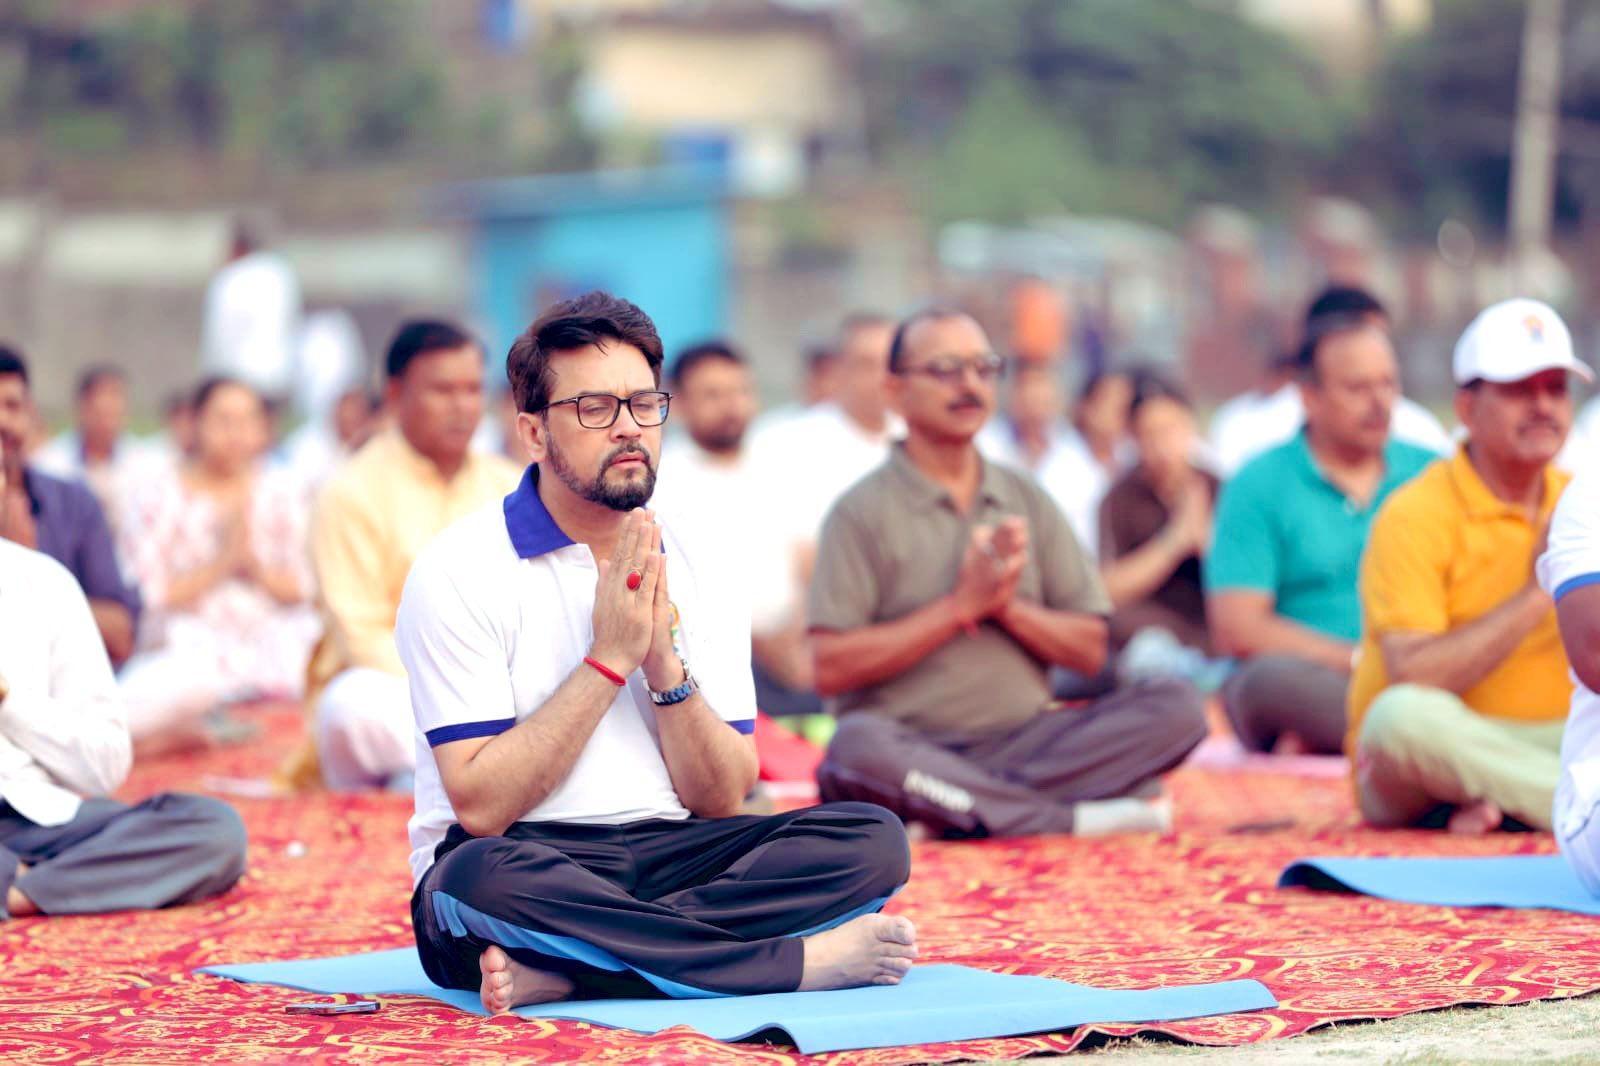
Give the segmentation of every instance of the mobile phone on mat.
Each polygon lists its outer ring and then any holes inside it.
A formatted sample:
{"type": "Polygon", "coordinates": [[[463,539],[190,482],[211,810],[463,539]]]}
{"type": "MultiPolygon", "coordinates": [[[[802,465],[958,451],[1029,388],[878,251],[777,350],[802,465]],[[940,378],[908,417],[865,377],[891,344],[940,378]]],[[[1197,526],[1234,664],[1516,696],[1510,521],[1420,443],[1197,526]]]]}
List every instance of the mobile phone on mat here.
{"type": "Polygon", "coordinates": [[[332,1015],[370,1013],[378,1011],[381,1004],[374,1000],[362,1000],[351,1002],[306,1002],[287,1005],[284,1009],[287,1014],[332,1015]]]}

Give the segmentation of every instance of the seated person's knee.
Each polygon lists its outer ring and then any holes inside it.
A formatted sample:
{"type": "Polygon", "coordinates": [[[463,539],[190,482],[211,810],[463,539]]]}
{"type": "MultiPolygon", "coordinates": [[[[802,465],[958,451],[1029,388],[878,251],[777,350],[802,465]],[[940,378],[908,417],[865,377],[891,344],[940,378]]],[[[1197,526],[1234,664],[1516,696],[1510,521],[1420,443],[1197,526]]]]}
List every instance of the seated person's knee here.
{"type": "Polygon", "coordinates": [[[1410,684],[1399,684],[1386,689],[1377,696],[1368,708],[1362,721],[1358,737],[1358,746],[1373,751],[1390,751],[1424,745],[1438,735],[1439,719],[1453,697],[1441,690],[1410,684]]]}
{"type": "Polygon", "coordinates": [[[243,876],[247,866],[248,835],[242,819],[235,809],[223,801],[209,797],[180,793],[167,793],[162,798],[163,808],[170,813],[181,813],[187,834],[195,853],[194,862],[214,871],[219,882],[226,882],[219,891],[224,890],[243,876]]]}
{"type": "Polygon", "coordinates": [[[238,871],[242,874],[248,845],[248,835],[241,816],[227,803],[206,797],[197,797],[207,804],[205,815],[210,827],[207,835],[214,843],[219,855],[226,855],[236,862],[238,871]]]}
{"type": "Polygon", "coordinates": [[[841,716],[835,732],[828,745],[827,759],[854,768],[871,765],[890,742],[890,721],[883,716],[870,712],[853,712],[841,716]]]}
{"type": "Polygon", "coordinates": [[[862,838],[855,846],[869,856],[864,864],[876,871],[887,882],[889,892],[906,882],[910,875],[910,861],[909,842],[902,820],[892,812],[877,804],[852,801],[845,801],[828,805],[830,810],[848,817],[858,825],[862,838]]]}
{"type": "Polygon", "coordinates": [[[561,869],[570,867],[572,860],[550,846],[503,837],[475,837],[460,844],[438,863],[439,876],[429,885],[430,890],[443,892],[464,905],[487,912],[493,911],[502,897],[504,886],[514,881],[518,896],[536,897],[560,889],[559,879],[554,890],[542,883],[561,869]]]}
{"type": "Polygon", "coordinates": [[[1169,678],[1150,680],[1139,684],[1140,693],[1157,712],[1165,734],[1179,741],[1197,741],[1203,738],[1208,728],[1203,697],[1194,685],[1182,679],[1169,678]]]}

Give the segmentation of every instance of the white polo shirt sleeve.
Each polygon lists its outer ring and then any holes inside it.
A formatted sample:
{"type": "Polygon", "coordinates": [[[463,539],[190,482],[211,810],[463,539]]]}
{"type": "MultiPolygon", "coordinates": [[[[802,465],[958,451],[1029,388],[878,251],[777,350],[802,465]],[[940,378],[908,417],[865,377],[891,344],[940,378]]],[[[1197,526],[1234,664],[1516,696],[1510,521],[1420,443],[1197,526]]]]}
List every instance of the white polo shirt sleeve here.
{"type": "Polygon", "coordinates": [[[1547,549],[1536,564],[1540,585],[1557,601],[1575,589],[1600,582],[1600,471],[1583,471],[1566,488],[1552,516],[1547,549]]]}
{"type": "Polygon", "coordinates": [[[475,573],[470,567],[445,567],[437,542],[417,560],[406,582],[396,622],[396,644],[407,671],[411,703],[418,730],[431,748],[462,739],[499,735],[516,725],[516,708],[508,662],[508,637],[493,608],[500,598],[464,587],[475,573]]]}

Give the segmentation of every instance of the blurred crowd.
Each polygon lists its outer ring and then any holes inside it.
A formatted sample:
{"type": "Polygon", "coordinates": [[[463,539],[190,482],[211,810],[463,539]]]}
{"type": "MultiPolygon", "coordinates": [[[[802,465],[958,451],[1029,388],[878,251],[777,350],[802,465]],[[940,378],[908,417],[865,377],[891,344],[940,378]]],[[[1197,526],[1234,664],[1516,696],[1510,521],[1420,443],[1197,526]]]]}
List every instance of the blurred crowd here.
{"type": "MultiPolygon", "coordinates": [[[[1547,827],[1570,685],[1551,602],[1532,577],[1552,511],[1570,474],[1592,461],[1597,407],[1578,409],[1570,381],[1590,378],[1557,314],[1530,300],[1489,307],[1456,346],[1454,425],[1400,394],[1394,338],[1382,303],[1360,288],[1328,288],[1304,310],[1299,347],[1264,366],[1259,387],[1224,404],[1205,426],[1180,385],[1156,368],[1106,361],[1068,392],[1070,362],[995,351],[970,317],[936,309],[900,322],[865,311],[844,316],[830,342],[806,353],[802,395],[763,412],[751,363],[734,340],[710,340],[668,355],[670,411],[650,505],[678,535],[704,545],[751,610],[751,664],[760,708],[829,746],[819,777],[825,797],[869,799],[951,835],[1032,831],[1044,809],[1068,811],[1046,827],[1084,832],[1167,826],[1159,778],[1206,735],[1201,696],[1212,695],[1244,752],[1356,755],[1357,801],[1374,824],[1413,825],[1436,817],[1465,832],[1516,822],[1547,827]],[[1039,803],[983,746],[1041,710],[1075,706],[1072,765],[1039,803]],[[970,506],[1000,508],[992,525],[940,526],[959,502],[919,513],[929,454],[971,446],[1004,475],[970,506]],[[890,667],[860,665],[875,653],[830,639],[935,604],[994,601],[960,618],[974,641],[883,644],[890,667]],[[1007,606],[1033,580],[1086,629],[1055,619],[1033,636],[1007,606]],[[1003,573],[1013,552],[1031,567],[984,593],[984,555],[1003,573]],[[1029,706],[1001,713],[1013,693],[1029,706]]],[[[292,272],[241,230],[231,261],[212,284],[197,385],[169,399],[159,433],[130,433],[128,381],[116,365],[90,366],[78,380],[69,428],[47,432],[22,352],[0,348],[0,537],[54,558],[79,581],[114,674],[136,755],[245,741],[258,729],[247,708],[263,698],[304,701],[307,744],[282,771],[285,786],[409,790],[422,753],[393,628],[407,574],[421,549],[452,521],[512,494],[528,465],[515,430],[516,406],[494,387],[491,356],[461,324],[421,319],[404,322],[386,346],[376,387],[337,320],[301,324],[292,272]]]]}

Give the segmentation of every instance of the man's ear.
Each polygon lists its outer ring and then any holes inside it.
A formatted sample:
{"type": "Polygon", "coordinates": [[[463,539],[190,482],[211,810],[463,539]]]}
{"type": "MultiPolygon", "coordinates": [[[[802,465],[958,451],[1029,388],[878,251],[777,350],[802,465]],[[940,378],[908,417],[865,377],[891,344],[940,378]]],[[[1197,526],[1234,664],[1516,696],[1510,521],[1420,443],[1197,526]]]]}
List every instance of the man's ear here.
{"type": "Polygon", "coordinates": [[[904,417],[904,400],[905,376],[901,374],[888,373],[884,389],[884,394],[887,405],[894,413],[904,417]]]}
{"type": "Polygon", "coordinates": [[[1466,388],[1458,388],[1454,400],[1454,408],[1458,423],[1470,430],[1474,421],[1476,395],[1474,390],[1466,388]]]}
{"type": "Polygon", "coordinates": [[[547,421],[539,415],[526,412],[519,412],[516,418],[515,431],[524,451],[533,463],[542,463],[548,455],[548,438],[549,427],[547,421]]]}

